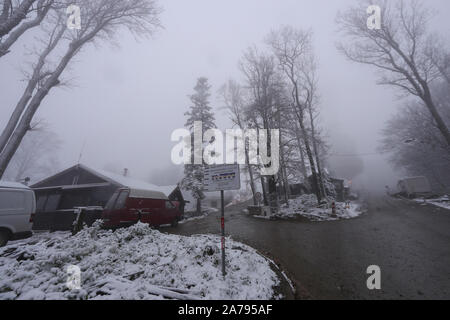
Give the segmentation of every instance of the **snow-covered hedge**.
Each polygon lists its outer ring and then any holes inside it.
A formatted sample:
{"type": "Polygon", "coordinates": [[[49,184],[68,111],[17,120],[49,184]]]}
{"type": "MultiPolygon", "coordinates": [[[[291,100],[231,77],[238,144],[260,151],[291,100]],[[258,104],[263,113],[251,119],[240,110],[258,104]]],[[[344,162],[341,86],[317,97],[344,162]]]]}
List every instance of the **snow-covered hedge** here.
{"type": "Polygon", "coordinates": [[[298,216],[302,216],[314,221],[328,221],[344,219],[349,219],[357,217],[363,213],[359,206],[355,203],[351,203],[348,209],[345,203],[339,202],[335,202],[336,208],[336,215],[332,216],[332,208],[328,205],[324,205],[318,206],[316,195],[310,194],[306,194],[289,201],[289,208],[285,205],[280,208],[279,212],[276,216],[280,218],[292,218],[298,216]]]}
{"type": "Polygon", "coordinates": [[[267,260],[250,247],[229,239],[226,246],[227,254],[226,266],[228,274],[224,280],[221,273],[220,237],[210,235],[201,235],[190,237],[165,234],[150,228],[144,224],[139,224],[113,232],[101,229],[97,222],[93,227],[84,229],[75,236],[65,233],[48,233],[36,235],[28,240],[13,243],[6,247],[0,249],[0,299],[153,299],[176,298],[223,299],[274,299],[274,286],[278,285],[279,281],[276,275],[271,269],[267,260]],[[66,283],[68,278],[67,269],[71,264],[81,268],[81,289],[70,290],[66,283]]]}

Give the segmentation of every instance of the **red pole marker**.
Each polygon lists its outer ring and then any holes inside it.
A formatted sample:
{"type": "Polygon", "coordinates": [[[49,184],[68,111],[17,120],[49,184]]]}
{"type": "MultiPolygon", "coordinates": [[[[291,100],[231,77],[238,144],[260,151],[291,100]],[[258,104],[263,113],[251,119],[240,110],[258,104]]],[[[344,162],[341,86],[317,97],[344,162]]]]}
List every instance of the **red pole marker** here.
{"type": "Polygon", "coordinates": [[[222,253],[222,274],[225,278],[226,271],[225,270],[225,237],[224,218],[224,192],[225,191],[221,190],[221,233],[222,239],[221,243],[222,247],[221,249],[222,253]]]}

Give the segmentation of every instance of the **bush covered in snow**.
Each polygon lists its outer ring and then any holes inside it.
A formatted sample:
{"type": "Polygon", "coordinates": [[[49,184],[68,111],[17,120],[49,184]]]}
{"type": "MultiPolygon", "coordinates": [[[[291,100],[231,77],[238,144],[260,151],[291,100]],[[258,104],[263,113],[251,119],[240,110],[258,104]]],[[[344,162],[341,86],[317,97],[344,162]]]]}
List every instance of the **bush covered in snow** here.
{"type": "Polygon", "coordinates": [[[221,273],[220,237],[210,235],[187,237],[165,234],[152,229],[144,224],[137,224],[125,229],[119,229],[114,232],[101,229],[99,223],[95,223],[92,227],[84,229],[75,236],[63,232],[40,234],[26,240],[14,243],[0,250],[0,299],[163,299],[167,298],[230,299],[271,299],[274,295],[274,286],[278,285],[279,281],[276,275],[271,269],[267,260],[250,247],[228,239],[227,244],[227,275],[224,280],[221,273]],[[66,284],[68,276],[67,269],[71,264],[81,268],[81,289],[71,291],[66,284]]]}
{"type": "Polygon", "coordinates": [[[289,208],[287,205],[283,205],[276,216],[280,218],[291,218],[299,216],[302,216],[314,221],[325,221],[355,218],[363,213],[357,204],[351,203],[349,208],[346,208],[346,204],[341,202],[335,202],[336,206],[336,216],[332,215],[331,205],[327,204],[318,206],[316,195],[310,194],[306,194],[289,201],[289,208]]]}

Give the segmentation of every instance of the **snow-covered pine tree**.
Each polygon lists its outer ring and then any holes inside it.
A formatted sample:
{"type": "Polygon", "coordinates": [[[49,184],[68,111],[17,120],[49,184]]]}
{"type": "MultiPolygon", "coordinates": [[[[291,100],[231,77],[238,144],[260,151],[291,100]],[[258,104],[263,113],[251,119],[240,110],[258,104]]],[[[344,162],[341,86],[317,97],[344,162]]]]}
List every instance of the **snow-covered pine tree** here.
{"type": "MultiPolygon", "coordinates": [[[[215,127],[215,118],[209,101],[210,95],[210,86],[207,78],[201,77],[197,80],[197,84],[194,88],[194,94],[190,96],[190,99],[192,104],[189,109],[185,114],[188,118],[185,125],[192,133],[194,130],[194,123],[198,121],[202,121],[202,132],[204,132],[215,127]]],[[[201,200],[204,199],[203,184],[203,175],[204,164],[186,164],[184,170],[184,176],[182,183],[183,188],[191,191],[193,196],[197,200],[196,208],[197,214],[201,214],[201,200]]],[[[191,142],[192,150],[191,163],[193,163],[194,154],[193,139],[191,142]]]]}

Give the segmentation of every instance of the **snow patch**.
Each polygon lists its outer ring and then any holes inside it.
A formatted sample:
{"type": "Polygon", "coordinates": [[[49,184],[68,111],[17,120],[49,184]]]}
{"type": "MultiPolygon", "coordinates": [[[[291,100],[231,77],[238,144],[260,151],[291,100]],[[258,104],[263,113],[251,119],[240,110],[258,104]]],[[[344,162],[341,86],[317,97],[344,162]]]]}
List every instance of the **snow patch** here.
{"type": "Polygon", "coordinates": [[[13,242],[8,246],[0,249],[0,299],[182,299],[272,299],[275,294],[273,288],[279,284],[279,280],[266,259],[250,247],[230,239],[226,241],[227,258],[226,262],[227,276],[223,279],[221,271],[220,237],[212,235],[200,235],[188,237],[162,233],[140,223],[125,229],[113,231],[100,229],[100,223],[96,222],[92,227],[84,229],[73,237],[69,232],[47,233],[39,233],[26,240],[13,242]],[[68,277],[66,270],[71,264],[81,268],[81,290],[71,290],[65,285],[68,277]]]}
{"type": "Polygon", "coordinates": [[[345,203],[340,202],[336,202],[336,216],[332,215],[331,205],[324,205],[318,206],[316,196],[308,193],[295,199],[289,201],[289,208],[287,205],[283,205],[280,209],[278,213],[273,216],[279,218],[294,218],[300,216],[307,218],[313,221],[331,221],[355,218],[361,215],[363,212],[358,204],[354,203],[350,203],[349,207],[347,208],[345,203]]]}
{"type": "Polygon", "coordinates": [[[181,220],[180,222],[179,220],[179,224],[182,224],[193,221],[201,220],[207,217],[208,215],[209,214],[204,214],[200,216],[195,216],[181,220]]]}
{"type": "Polygon", "coordinates": [[[450,199],[448,195],[442,197],[430,199],[418,198],[414,199],[415,202],[420,204],[423,205],[429,204],[442,208],[449,210],[450,210],[450,199]]]}

